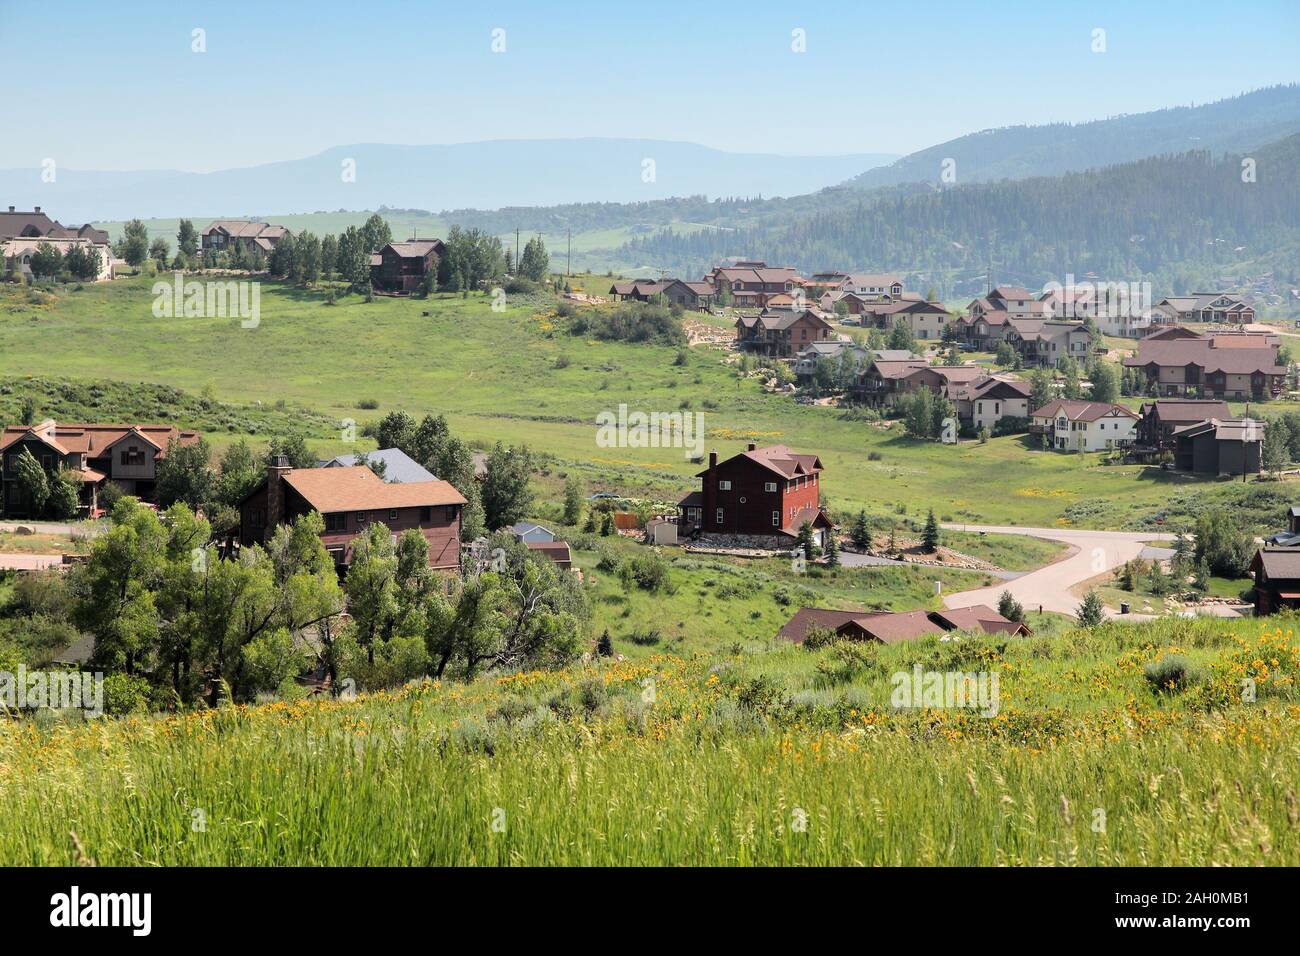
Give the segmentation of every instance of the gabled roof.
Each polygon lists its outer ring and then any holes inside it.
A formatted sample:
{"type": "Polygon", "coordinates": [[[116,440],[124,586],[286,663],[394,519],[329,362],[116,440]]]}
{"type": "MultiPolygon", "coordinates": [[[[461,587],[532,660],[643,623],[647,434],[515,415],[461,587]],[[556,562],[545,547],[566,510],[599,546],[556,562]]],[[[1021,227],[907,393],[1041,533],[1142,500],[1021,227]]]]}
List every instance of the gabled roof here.
{"type": "MultiPolygon", "coordinates": [[[[436,476],[416,462],[399,448],[388,448],[367,453],[366,457],[369,462],[380,461],[384,463],[384,471],[383,480],[391,483],[404,483],[436,481],[436,476]]],[[[322,467],[345,467],[356,466],[359,462],[359,457],[356,453],[338,456],[322,463],[322,467]]]]}
{"type": "Polygon", "coordinates": [[[882,274],[850,273],[849,278],[855,286],[887,287],[896,284],[902,284],[902,276],[897,274],[882,274]]]}
{"type": "Polygon", "coordinates": [[[1028,635],[1032,633],[1026,625],[1009,620],[987,605],[975,605],[962,608],[947,609],[931,613],[931,618],[953,630],[972,631],[982,631],[986,633],[1004,633],[1028,635]]]}
{"type": "Polygon", "coordinates": [[[1228,405],[1223,400],[1201,399],[1157,399],[1142,404],[1139,410],[1140,416],[1145,417],[1149,414],[1155,414],[1163,423],[1197,423],[1213,418],[1224,420],[1232,418],[1228,405]]]}
{"type": "Polygon", "coordinates": [[[97,424],[59,424],[52,420],[47,420],[37,425],[29,426],[7,426],[0,435],[0,451],[30,434],[64,454],[82,453],[91,458],[100,457],[110,447],[129,435],[134,435],[156,448],[158,458],[165,458],[170,441],[175,440],[182,446],[194,445],[199,439],[199,432],[179,430],[175,425],[97,424]]]}
{"type": "Polygon", "coordinates": [[[829,629],[845,635],[860,632],[884,643],[895,643],[931,634],[940,635],[952,630],[1028,635],[1032,633],[1028,627],[1009,620],[985,604],[935,611],[916,610],[901,612],[879,611],[852,611],[817,608],[800,608],[777,634],[777,638],[801,644],[812,628],[829,629]]]}
{"type": "Polygon", "coordinates": [[[1263,570],[1267,578],[1285,580],[1300,579],[1300,548],[1290,547],[1277,548],[1266,547],[1257,551],[1252,561],[1251,571],[1263,570]]]}
{"type": "Polygon", "coordinates": [[[1270,375],[1282,375],[1287,370],[1277,362],[1277,347],[1268,344],[1260,345],[1242,341],[1244,337],[1212,336],[1193,339],[1177,338],[1159,338],[1152,336],[1139,341],[1137,354],[1124,359],[1123,364],[1130,367],[1157,366],[1198,366],[1208,373],[1247,374],[1258,372],[1270,375]]]}
{"type": "Polygon", "coordinates": [[[467,500],[449,483],[441,480],[407,483],[388,483],[379,478],[367,466],[342,466],[330,468],[293,469],[284,473],[283,480],[316,510],[322,513],[465,504],[467,500]]]}
{"type": "MultiPolygon", "coordinates": [[[[776,445],[763,448],[751,448],[719,464],[720,467],[743,457],[756,463],[786,479],[808,476],[823,471],[818,456],[793,452],[786,445],[776,445]]],[[[707,470],[698,473],[696,477],[704,477],[708,474],[707,470]]]]}
{"type": "Polygon", "coordinates": [[[1055,418],[1063,414],[1070,420],[1090,422],[1108,418],[1128,418],[1136,421],[1139,416],[1126,407],[1118,404],[1093,402],[1084,400],[1056,399],[1045,406],[1032,412],[1031,417],[1037,418],[1050,417],[1055,418]]]}
{"type": "Polygon", "coordinates": [[[887,380],[901,379],[914,372],[921,369],[930,368],[929,363],[924,360],[904,360],[900,361],[888,360],[877,360],[869,367],[875,370],[879,378],[887,380]]]}
{"type": "Polygon", "coordinates": [[[401,242],[391,242],[379,250],[382,256],[383,249],[391,249],[400,258],[425,258],[432,252],[437,251],[440,255],[444,244],[441,239],[415,239],[401,242]]]}
{"type": "Polygon", "coordinates": [[[1177,428],[1172,432],[1176,438],[1192,438],[1209,434],[1219,441],[1231,441],[1247,443],[1262,442],[1266,422],[1250,419],[1233,419],[1225,420],[1211,419],[1209,420],[1177,428]]]}

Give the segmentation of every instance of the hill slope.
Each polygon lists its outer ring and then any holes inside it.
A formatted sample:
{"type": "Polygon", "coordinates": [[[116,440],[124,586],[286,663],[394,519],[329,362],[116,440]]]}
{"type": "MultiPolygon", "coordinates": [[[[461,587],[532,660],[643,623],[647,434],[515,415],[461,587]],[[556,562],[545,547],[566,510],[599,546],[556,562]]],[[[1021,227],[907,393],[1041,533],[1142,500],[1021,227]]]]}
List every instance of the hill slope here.
{"type": "Polygon", "coordinates": [[[845,184],[860,190],[916,182],[939,182],[942,165],[947,158],[955,161],[956,182],[963,183],[1058,175],[1069,172],[1118,164],[1154,155],[1203,150],[1213,155],[1244,152],[1300,131],[1300,84],[1263,89],[1200,106],[1172,108],[1077,124],[1060,123],[1041,126],[1015,126],[980,131],[913,153],[892,164],[863,172],[845,184]]]}
{"type": "Polygon", "coordinates": [[[629,243],[628,257],[690,275],[729,255],[752,256],[805,268],[909,268],[926,274],[943,292],[956,275],[982,274],[992,261],[998,279],[1035,287],[1050,279],[1093,271],[1112,278],[1152,280],[1160,291],[1182,290],[1214,280],[1225,269],[1241,266],[1294,281],[1300,275],[1300,134],[1253,151],[1258,181],[1242,182],[1241,156],[1214,158],[1204,150],[1061,176],[960,186],[915,195],[845,204],[789,223],[682,234],[671,230],[629,243]]]}

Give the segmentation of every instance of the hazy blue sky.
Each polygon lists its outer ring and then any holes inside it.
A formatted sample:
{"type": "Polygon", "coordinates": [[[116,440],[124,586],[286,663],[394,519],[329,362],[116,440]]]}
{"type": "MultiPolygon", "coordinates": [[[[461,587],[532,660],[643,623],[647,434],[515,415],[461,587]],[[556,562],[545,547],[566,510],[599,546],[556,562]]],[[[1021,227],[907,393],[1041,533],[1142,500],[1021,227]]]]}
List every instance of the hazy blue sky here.
{"type": "Polygon", "coordinates": [[[11,82],[0,133],[0,167],[35,166],[48,156],[67,168],[209,170],[307,156],[334,145],[363,142],[430,143],[521,137],[631,136],[693,141],[728,150],[788,153],[909,152],[977,129],[1011,124],[1082,120],[1218,99],[1254,88],[1300,79],[1300,0],[1249,2],[851,2],[502,2],[465,4],[465,11],[445,2],[244,2],[20,2],[0,0],[0,59],[11,82]],[[191,30],[206,30],[207,53],[191,53],[191,30]],[[807,52],[792,53],[792,29],[806,30],[807,52]],[[1106,53],[1091,52],[1093,29],[1105,29],[1106,53]],[[505,29],[505,53],[491,52],[493,28],[505,29]]]}

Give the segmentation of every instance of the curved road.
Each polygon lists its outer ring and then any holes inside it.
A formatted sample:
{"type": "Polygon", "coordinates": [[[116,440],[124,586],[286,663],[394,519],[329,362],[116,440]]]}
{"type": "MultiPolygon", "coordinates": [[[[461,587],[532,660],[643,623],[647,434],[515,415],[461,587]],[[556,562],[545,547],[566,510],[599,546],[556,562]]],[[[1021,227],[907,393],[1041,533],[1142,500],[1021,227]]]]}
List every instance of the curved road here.
{"type": "Polygon", "coordinates": [[[1065,556],[1050,564],[993,587],[954,593],[945,596],[945,605],[950,608],[983,603],[995,608],[1003,590],[1009,591],[1028,611],[1042,606],[1042,610],[1074,615],[1081,601],[1071,593],[1071,588],[1100,574],[1114,569],[1139,556],[1150,542],[1174,540],[1174,534],[1159,532],[1112,532],[1091,530],[955,524],[943,524],[943,528],[949,530],[1032,536],[1062,542],[1072,546],[1065,556]]]}

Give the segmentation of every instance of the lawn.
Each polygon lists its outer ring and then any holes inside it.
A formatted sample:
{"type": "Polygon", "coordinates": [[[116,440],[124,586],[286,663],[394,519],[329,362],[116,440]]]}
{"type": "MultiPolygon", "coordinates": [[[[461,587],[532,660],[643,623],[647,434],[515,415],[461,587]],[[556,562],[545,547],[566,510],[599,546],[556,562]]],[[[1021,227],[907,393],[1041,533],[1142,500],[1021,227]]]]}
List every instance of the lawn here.
{"type": "Polygon", "coordinates": [[[303,419],[315,449],[322,454],[345,452],[344,419],[366,422],[394,409],[445,414],[457,432],[477,445],[524,442],[580,473],[591,486],[672,501],[696,485],[694,466],[683,449],[601,448],[597,443],[596,414],[626,404],[634,410],[702,413],[706,434],[704,449],[726,456],[743,449],[745,441],[780,442],[820,454],[826,468],[825,495],[831,508],[922,519],[930,507],[945,521],[1119,527],[1154,514],[1173,490],[1212,487],[1214,483],[1142,467],[1106,465],[1101,456],[1041,452],[1016,436],[950,446],[908,440],[899,429],[863,421],[834,408],[795,405],[788,397],[765,393],[756,378],[738,379],[724,349],[696,346],[681,366],[672,346],[604,342],[571,335],[546,300],[526,299],[495,313],[487,296],[438,295],[428,300],[343,297],[330,306],[325,292],[263,283],[260,326],[245,330],[237,318],[155,317],[149,276],[61,291],[52,301],[32,301],[27,291],[5,286],[0,293],[0,347],[6,374],[19,380],[0,399],[20,400],[24,375],[102,383],[160,383],[240,409],[306,409],[319,418],[303,419]],[[377,401],[373,412],[357,405],[377,401]]]}

